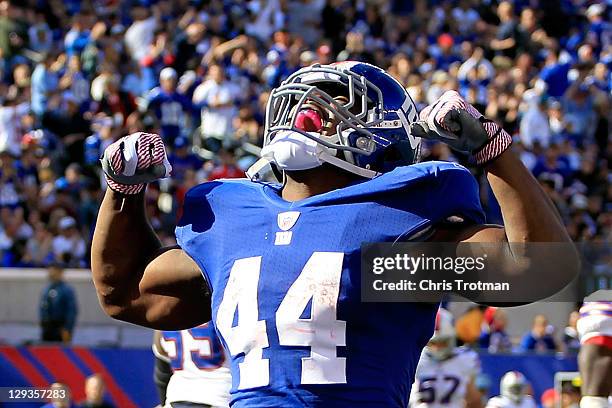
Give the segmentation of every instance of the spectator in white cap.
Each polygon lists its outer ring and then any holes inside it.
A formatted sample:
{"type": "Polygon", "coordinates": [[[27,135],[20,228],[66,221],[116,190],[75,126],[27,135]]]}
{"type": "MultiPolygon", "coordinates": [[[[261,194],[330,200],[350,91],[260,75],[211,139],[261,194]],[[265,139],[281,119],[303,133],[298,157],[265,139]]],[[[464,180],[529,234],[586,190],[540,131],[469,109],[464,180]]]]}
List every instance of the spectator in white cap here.
{"type": "Polygon", "coordinates": [[[150,93],[147,99],[147,109],[155,120],[161,136],[169,145],[173,144],[175,139],[182,135],[182,131],[187,130],[189,119],[193,111],[192,105],[188,98],[181,94],[177,90],[177,73],[173,67],[166,67],[161,70],[159,78],[160,86],[153,89],[150,93]]]}
{"type": "Polygon", "coordinates": [[[604,38],[607,36],[611,29],[609,21],[605,21],[604,15],[606,10],[605,4],[600,3],[596,3],[589,6],[586,11],[586,16],[589,21],[589,28],[586,34],[586,42],[592,45],[597,51],[601,50],[604,45],[603,42],[607,40],[609,46],[609,39],[604,38]]]}
{"type": "Polygon", "coordinates": [[[85,266],[85,262],[86,248],[85,243],[78,230],[76,220],[68,215],[59,220],[58,225],[58,233],[60,234],[53,239],[52,246],[55,261],[66,266],[77,267],[81,267],[85,266]]]}

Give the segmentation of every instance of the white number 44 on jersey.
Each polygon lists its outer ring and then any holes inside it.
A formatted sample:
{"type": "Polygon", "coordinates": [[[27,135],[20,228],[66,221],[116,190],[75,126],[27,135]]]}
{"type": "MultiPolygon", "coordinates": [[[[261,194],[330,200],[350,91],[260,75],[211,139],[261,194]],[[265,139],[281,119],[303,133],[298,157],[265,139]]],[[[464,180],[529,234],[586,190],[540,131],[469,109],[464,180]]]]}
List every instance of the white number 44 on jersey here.
{"type": "MultiPolygon", "coordinates": [[[[276,313],[276,320],[279,342],[281,346],[307,346],[311,348],[310,356],[302,359],[301,384],[319,384],[346,383],[346,358],[336,356],[336,346],[345,346],[346,322],[337,319],[337,306],[344,253],[333,252],[314,252],[295,281],[287,292],[276,313]],[[311,317],[306,319],[300,317],[312,299],[311,317]]],[[[261,268],[261,256],[235,260],[216,316],[216,324],[227,345],[232,356],[244,353],[244,361],[239,364],[240,378],[238,389],[245,389],[269,385],[269,360],[262,357],[263,348],[269,347],[265,321],[258,318],[258,295],[257,291],[261,268]],[[238,321],[236,326],[232,327],[236,308],[238,312],[238,321]]]]}

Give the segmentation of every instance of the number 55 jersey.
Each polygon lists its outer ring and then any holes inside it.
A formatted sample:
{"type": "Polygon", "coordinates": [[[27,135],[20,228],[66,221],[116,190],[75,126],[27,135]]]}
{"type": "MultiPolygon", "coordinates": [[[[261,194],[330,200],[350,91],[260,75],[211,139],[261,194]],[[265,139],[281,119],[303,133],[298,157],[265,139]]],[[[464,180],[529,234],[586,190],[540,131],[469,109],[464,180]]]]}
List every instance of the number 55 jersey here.
{"type": "MultiPolygon", "coordinates": [[[[173,403],[183,403],[202,404],[213,407],[227,407],[229,403],[229,391],[231,384],[231,374],[226,360],[225,351],[222,346],[213,325],[210,322],[191,329],[178,331],[161,331],[160,345],[169,360],[173,373],[167,385],[165,407],[171,407],[173,403]]],[[[154,345],[153,350],[157,351],[154,345]]]]}
{"type": "Polygon", "coordinates": [[[232,384],[232,407],[405,407],[421,350],[431,337],[438,305],[421,303],[369,303],[361,301],[361,244],[371,242],[397,242],[425,236],[439,223],[455,215],[470,223],[484,223],[476,182],[465,168],[451,163],[429,162],[399,168],[375,178],[295,202],[287,202],[281,198],[279,187],[245,180],[229,180],[206,183],[189,190],[185,200],[183,216],[176,230],[177,241],[181,248],[197,262],[212,291],[213,321],[231,358],[232,384]]]}

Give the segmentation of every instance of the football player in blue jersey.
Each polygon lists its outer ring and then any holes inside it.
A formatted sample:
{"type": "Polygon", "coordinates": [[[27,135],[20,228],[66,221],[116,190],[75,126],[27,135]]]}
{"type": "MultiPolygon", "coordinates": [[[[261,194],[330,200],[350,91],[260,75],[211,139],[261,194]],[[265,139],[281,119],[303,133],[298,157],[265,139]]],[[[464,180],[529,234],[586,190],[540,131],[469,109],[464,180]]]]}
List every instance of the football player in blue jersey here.
{"type": "MultiPolygon", "coordinates": [[[[212,319],[231,359],[232,385],[231,395],[233,407],[405,407],[420,353],[432,335],[438,305],[426,303],[361,303],[360,249],[363,242],[391,242],[418,238],[449,242],[569,242],[569,238],[553,206],[530,173],[509,148],[512,138],[496,124],[487,120],[455,92],[448,92],[419,114],[405,89],[382,69],[358,61],[314,66],[300,69],[271,92],[267,108],[263,158],[249,170],[250,180],[221,180],[196,186],[186,196],[183,216],[176,230],[178,246],[164,249],[146,219],[142,196],[147,182],[170,175],[162,140],[156,134],[136,133],[123,138],[107,148],[101,161],[109,186],[99,212],[92,248],[93,277],[102,307],[112,317],[148,327],[173,330],[189,328],[212,319]],[[467,169],[455,164],[440,162],[417,163],[421,137],[438,139],[467,154],[487,171],[487,178],[502,210],[506,227],[485,225],[476,182],[467,169]],[[261,182],[262,168],[272,165],[284,179],[281,185],[261,182]],[[462,221],[449,226],[448,219],[462,221]]],[[[573,277],[559,270],[558,290],[573,277]]],[[[575,254],[568,250],[563,260],[568,266],[577,263],[575,254]]],[[[513,263],[519,255],[508,252],[498,255],[513,263]]]]}
{"type": "Polygon", "coordinates": [[[176,138],[181,137],[181,127],[184,127],[187,122],[194,113],[194,109],[190,100],[184,95],[178,92],[176,88],[177,78],[177,74],[175,70],[169,66],[161,70],[159,78],[160,82],[160,86],[153,89],[147,96],[146,100],[147,104],[146,108],[153,116],[157,122],[162,137],[164,142],[172,146],[176,138]]]}

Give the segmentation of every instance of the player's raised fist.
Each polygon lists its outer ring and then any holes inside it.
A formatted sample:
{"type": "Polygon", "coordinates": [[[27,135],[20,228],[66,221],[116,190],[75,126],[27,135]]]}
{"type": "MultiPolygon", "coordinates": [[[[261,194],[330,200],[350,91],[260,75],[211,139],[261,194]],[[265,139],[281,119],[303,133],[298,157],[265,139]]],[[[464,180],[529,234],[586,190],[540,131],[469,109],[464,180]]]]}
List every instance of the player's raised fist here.
{"type": "Polygon", "coordinates": [[[171,167],[168,161],[164,144],[160,136],[156,134],[137,132],[121,138],[106,148],[101,159],[102,166],[109,187],[113,190],[123,194],[136,194],[142,191],[148,183],[160,178],[164,178],[170,175],[171,167]]]}
{"type": "Polygon", "coordinates": [[[475,162],[480,165],[484,165],[502,154],[512,144],[512,139],[509,134],[493,121],[487,119],[455,91],[447,91],[434,103],[422,110],[419,116],[419,121],[414,122],[411,126],[411,131],[414,136],[443,141],[452,148],[458,151],[471,154],[475,162]]]}

